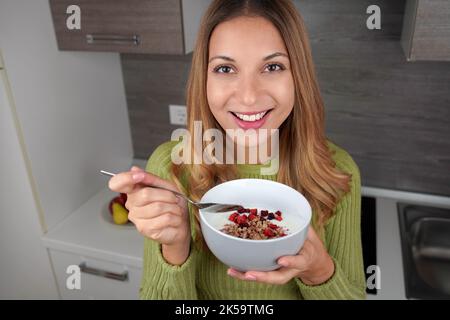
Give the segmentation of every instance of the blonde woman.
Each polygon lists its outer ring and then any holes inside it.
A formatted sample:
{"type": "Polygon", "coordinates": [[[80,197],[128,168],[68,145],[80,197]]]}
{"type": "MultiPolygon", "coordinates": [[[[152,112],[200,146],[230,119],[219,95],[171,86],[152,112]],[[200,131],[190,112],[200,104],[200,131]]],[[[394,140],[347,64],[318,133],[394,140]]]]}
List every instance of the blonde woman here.
{"type": "Polygon", "coordinates": [[[251,164],[174,164],[171,157],[172,149],[178,143],[170,141],[159,146],[150,157],[145,171],[135,167],[112,178],[109,185],[112,190],[128,194],[127,206],[130,219],[145,238],[143,273],[140,295],[141,299],[365,299],[365,285],[360,234],[360,177],[358,168],[347,152],[326,139],[324,129],[324,109],[315,73],[305,26],[293,3],[288,0],[267,1],[247,0],[214,0],[204,15],[195,47],[187,89],[188,129],[193,134],[195,121],[201,121],[204,130],[217,129],[224,133],[228,129],[279,129],[279,170],[273,175],[261,175],[263,163],[251,164]],[[269,272],[248,271],[243,273],[231,269],[216,259],[204,244],[199,226],[198,211],[170,192],[149,187],[149,183],[181,191],[198,200],[207,190],[221,182],[239,178],[255,178],[276,180],[297,189],[307,198],[313,210],[313,222],[304,245],[298,255],[281,257],[277,262],[283,267],[269,272]]]}

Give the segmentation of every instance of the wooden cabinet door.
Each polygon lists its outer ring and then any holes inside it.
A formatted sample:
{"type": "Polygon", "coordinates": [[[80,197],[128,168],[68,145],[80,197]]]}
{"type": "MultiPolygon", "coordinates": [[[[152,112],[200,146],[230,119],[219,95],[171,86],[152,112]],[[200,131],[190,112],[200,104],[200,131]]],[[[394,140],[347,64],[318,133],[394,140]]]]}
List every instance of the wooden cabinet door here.
{"type": "Polygon", "coordinates": [[[107,51],[127,53],[174,54],[184,54],[184,48],[181,5],[179,0],[49,0],[59,50],[107,51]],[[66,9],[71,5],[77,5],[80,9],[80,29],[69,29],[66,22],[74,12],[66,9]]]}
{"type": "Polygon", "coordinates": [[[407,0],[405,8],[405,14],[403,23],[402,40],[402,44],[408,61],[423,60],[450,61],[450,0],[407,0]]]}

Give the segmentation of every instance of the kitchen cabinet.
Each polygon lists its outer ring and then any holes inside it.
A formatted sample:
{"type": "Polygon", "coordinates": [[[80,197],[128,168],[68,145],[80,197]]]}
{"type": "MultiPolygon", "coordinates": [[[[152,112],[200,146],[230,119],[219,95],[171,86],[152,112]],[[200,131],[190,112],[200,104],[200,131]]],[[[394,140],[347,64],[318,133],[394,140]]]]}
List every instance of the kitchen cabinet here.
{"type": "Polygon", "coordinates": [[[2,149],[0,172],[0,231],[0,299],[56,299],[58,294],[51,270],[51,265],[47,252],[40,239],[43,233],[41,209],[38,203],[34,180],[31,174],[20,125],[17,120],[14,96],[10,86],[9,78],[0,51],[0,145],[2,149]]]}
{"type": "MultiPolygon", "coordinates": [[[[59,251],[95,258],[100,261],[86,260],[88,267],[104,267],[106,271],[119,272],[119,266],[128,266],[130,261],[119,261],[132,250],[136,261],[142,254],[141,240],[134,229],[125,234],[113,225],[106,222],[86,235],[81,233],[96,221],[103,222],[100,211],[86,211],[82,226],[72,225],[70,217],[77,217],[76,211],[101,190],[107,187],[107,179],[99,173],[100,169],[123,171],[129,168],[133,159],[132,145],[119,54],[113,53],[86,52],[82,54],[70,54],[58,51],[53,33],[51,13],[48,0],[26,1],[2,1],[0,13],[0,40],[0,49],[8,75],[7,81],[2,78],[7,73],[1,70],[0,83],[0,144],[3,150],[0,169],[0,213],[0,271],[0,298],[53,299],[58,298],[58,290],[64,283],[56,280],[53,272],[49,246],[43,239],[64,222],[68,223],[76,240],[90,240],[89,235],[95,235],[99,237],[81,247],[87,252],[76,252],[78,246],[59,240],[68,234],[67,229],[53,241],[60,245],[59,251]],[[116,242],[110,240],[100,253],[96,248],[107,231],[116,242]],[[100,264],[103,260],[113,264],[100,264]],[[129,238],[136,239],[130,244],[129,238]]],[[[113,193],[98,198],[99,205],[106,206],[113,193]]],[[[133,287],[133,295],[123,296],[134,298],[138,295],[133,287]]],[[[131,266],[138,269],[141,263],[136,262],[131,266]]],[[[103,290],[110,290],[109,284],[105,284],[103,290]]],[[[103,295],[88,293],[94,297],[103,295]]],[[[82,263],[75,259],[74,264],[82,263]]]]}
{"type": "Polygon", "coordinates": [[[185,54],[191,52],[193,48],[201,17],[211,0],[132,0],[122,1],[100,0],[91,1],[85,0],[50,0],[50,7],[59,50],[105,51],[127,53],[166,54],[185,54]],[[69,29],[67,22],[76,12],[67,9],[72,5],[77,5],[79,9],[79,29],[69,29]]]}
{"type": "Polygon", "coordinates": [[[441,61],[450,61],[450,1],[446,0],[407,0],[404,15],[401,43],[408,61],[430,60],[441,61]]]}
{"type": "Polygon", "coordinates": [[[50,250],[50,254],[61,298],[65,300],[80,299],[99,299],[104,300],[121,299],[138,299],[140,282],[142,272],[140,268],[93,258],[88,256],[75,254],[56,250],[50,250]],[[68,266],[78,266],[81,270],[79,288],[74,288],[70,289],[66,284],[69,277],[76,274],[67,271],[68,266]]]}

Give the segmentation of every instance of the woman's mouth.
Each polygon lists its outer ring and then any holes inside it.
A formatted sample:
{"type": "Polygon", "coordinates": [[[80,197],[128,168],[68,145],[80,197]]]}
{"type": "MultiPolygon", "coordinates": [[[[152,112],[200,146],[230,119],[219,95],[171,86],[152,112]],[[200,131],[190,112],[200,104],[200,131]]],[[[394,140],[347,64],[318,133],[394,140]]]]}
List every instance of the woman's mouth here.
{"type": "Polygon", "coordinates": [[[268,116],[268,115],[272,109],[271,109],[260,112],[247,113],[231,112],[238,126],[245,130],[248,129],[257,129],[263,126],[268,116]]]}

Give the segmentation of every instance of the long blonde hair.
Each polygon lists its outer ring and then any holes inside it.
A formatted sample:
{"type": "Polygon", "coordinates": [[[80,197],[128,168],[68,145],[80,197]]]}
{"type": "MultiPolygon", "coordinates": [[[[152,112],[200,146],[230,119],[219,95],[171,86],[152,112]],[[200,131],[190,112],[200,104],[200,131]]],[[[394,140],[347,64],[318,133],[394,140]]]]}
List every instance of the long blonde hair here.
{"type": "MultiPolygon", "coordinates": [[[[214,28],[222,22],[241,16],[263,17],[272,23],[279,31],[284,41],[289,55],[295,91],[295,101],[293,110],[281,126],[279,139],[280,143],[278,181],[294,188],[305,196],[313,209],[313,226],[321,235],[326,221],[332,217],[336,205],[342,195],[348,192],[350,176],[337,169],[327,145],[324,126],[324,108],[316,77],[307,34],[302,18],[290,0],[214,0],[203,17],[193,54],[191,68],[186,90],[188,114],[188,129],[192,136],[194,132],[194,121],[201,121],[204,131],[211,128],[222,129],[211,112],[208,104],[206,89],[209,41],[214,28]],[[302,150],[294,153],[293,150],[302,150]]],[[[206,164],[172,164],[171,177],[180,189],[184,189],[180,181],[180,174],[188,172],[188,190],[183,190],[194,199],[199,200],[207,190],[220,183],[238,178],[235,165],[206,164]]],[[[196,241],[204,244],[200,228],[198,210],[194,209],[196,241]]],[[[208,142],[203,142],[203,151],[208,142]]],[[[191,155],[195,152],[192,144],[191,155]]]]}

